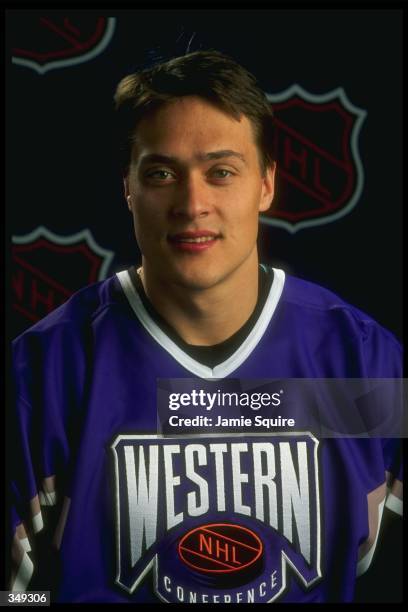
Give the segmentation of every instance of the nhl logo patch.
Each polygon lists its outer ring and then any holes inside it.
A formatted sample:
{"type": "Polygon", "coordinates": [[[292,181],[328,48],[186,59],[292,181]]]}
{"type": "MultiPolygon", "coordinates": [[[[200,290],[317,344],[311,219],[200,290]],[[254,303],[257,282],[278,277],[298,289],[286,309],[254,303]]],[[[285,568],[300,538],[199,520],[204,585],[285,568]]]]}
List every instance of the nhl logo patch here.
{"type": "Polygon", "coordinates": [[[44,14],[37,16],[20,14],[10,17],[13,42],[12,55],[12,63],[29,68],[42,75],[51,70],[77,65],[93,59],[105,50],[112,38],[115,28],[116,19],[88,15],[84,12],[77,12],[72,16],[60,11],[54,13],[44,14]]]}
{"type": "Polygon", "coordinates": [[[178,546],[178,556],[186,565],[200,573],[214,576],[214,583],[220,582],[224,587],[226,583],[226,576],[231,577],[237,585],[240,581],[248,583],[252,569],[262,568],[263,543],[254,531],[233,523],[215,523],[201,526],[191,530],[182,537],[178,546]]]}
{"type": "Polygon", "coordinates": [[[24,236],[13,236],[12,255],[13,270],[12,283],[12,302],[14,310],[30,322],[36,322],[67,300],[74,292],[87,285],[106,278],[114,253],[99,246],[88,229],[69,236],[59,236],[42,226],[24,236]]]}
{"type": "Polygon", "coordinates": [[[304,228],[316,226],[335,221],[347,214],[354,208],[362,193],[364,182],[363,166],[359,154],[359,136],[367,112],[352,105],[342,87],[322,95],[311,94],[296,84],[280,94],[266,94],[274,109],[275,121],[274,150],[277,163],[277,187],[274,201],[269,211],[260,217],[263,223],[283,228],[292,233],[304,228]]]}

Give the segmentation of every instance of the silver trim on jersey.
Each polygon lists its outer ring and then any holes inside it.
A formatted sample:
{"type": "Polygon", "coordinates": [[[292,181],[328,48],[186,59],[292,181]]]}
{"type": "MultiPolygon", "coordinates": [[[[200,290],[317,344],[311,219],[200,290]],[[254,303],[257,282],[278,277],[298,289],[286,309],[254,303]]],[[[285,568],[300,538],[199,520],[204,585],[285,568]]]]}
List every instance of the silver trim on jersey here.
{"type": "Polygon", "coordinates": [[[285,274],[283,270],[273,268],[274,278],[267,299],[258,319],[246,339],[227,360],[213,368],[203,365],[191,357],[172,340],[163,331],[152,318],[145,308],[127,270],[121,271],[116,274],[131,307],[139,320],[148,333],[177,361],[186,369],[196,376],[203,378],[223,378],[228,376],[246,360],[259,343],[269,324],[275,311],[282,293],[285,281],[285,274]]]}
{"type": "Polygon", "coordinates": [[[34,565],[28,554],[26,550],[26,546],[25,542],[22,546],[24,551],[22,559],[17,571],[17,573],[11,586],[11,591],[14,592],[18,591],[25,592],[31,580],[32,576],[34,572],[34,565]]]}
{"type": "Polygon", "coordinates": [[[403,500],[398,497],[392,493],[390,492],[389,492],[386,499],[385,506],[387,508],[400,516],[403,516],[403,500]]]}
{"type": "Polygon", "coordinates": [[[366,554],[358,561],[356,571],[356,576],[358,577],[365,573],[369,569],[375,552],[380,531],[383,513],[385,502],[385,497],[378,506],[378,517],[377,528],[375,537],[374,541],[372,545],[366,554]]]}

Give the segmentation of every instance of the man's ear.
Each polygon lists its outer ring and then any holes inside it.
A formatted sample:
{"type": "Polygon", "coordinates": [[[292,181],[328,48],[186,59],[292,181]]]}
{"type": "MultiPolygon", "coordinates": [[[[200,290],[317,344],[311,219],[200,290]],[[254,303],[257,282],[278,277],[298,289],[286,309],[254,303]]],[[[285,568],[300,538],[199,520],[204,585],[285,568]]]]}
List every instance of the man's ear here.
{"type": "Polygon", "coordinates": [[[264,175],[262,179],[262,191],[261,198],[259,206],[260,213],[269,209],[272,203],[274,195],[275,189],[276,162],[272,162],[267,168],[264,175]]]}
{"type": "Polygon", "coordinates": [[[132,211],[131,204],[131,198],[129,188],[129,173],[123,176],[124,193],[127,204],[129,211],[132,211]]]}

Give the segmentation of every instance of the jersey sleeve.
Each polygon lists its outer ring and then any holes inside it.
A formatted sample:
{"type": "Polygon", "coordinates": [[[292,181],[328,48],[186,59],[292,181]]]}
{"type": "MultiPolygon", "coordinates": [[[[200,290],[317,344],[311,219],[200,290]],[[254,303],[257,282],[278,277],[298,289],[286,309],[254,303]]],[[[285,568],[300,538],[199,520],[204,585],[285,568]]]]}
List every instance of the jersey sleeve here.
{"type": "MultiPolygon", "coordinates": [[[[380,444],[384,474],[384,483],[367,495],[367,501],[369,532],[367,540],[360,546],[357,570],[357,576],[363,575],[370,566],[377,546],[379,537],[383,530],[384,516],[384,508],[391,510],[396,514],[402,516],[403,507],[402,496],[403,491],[402,478],[402,462],[403,446],[401,438],[382,438],[380,444]]],[[[365,327],[365,360],[368,378],[398,379],[402,380],[402,348],[400,344],[392,334],[372,321],[365,327]]],[[[395,389],[397,393],[402,392],[401,384],[396,384],[395,389]]],[[[381,547],[377,552],[381,556],[381,547]]]]}
{"type": "Polygon", "coordinates": [[[400,440],[392,439],[385,439],[383,443],[384,461],[386,473],[387,489],[387,494],[385,506],[387,508],[399,516],[403,516],[403,471],[402,450],[403,446],[400,440]]]}
{"type": "MultiPolygon", "coordinates": [[[[402,368],[402,347],[391,333],[376,325],[371,325],[368,330],[366,340],[366,352],[369,376],[376,378],[393,378],[402,379],[403,375],[402,368]]],[[[387,489],[385,507],[401,516],[403,511],[403,497],[402,458],[403,450],[402,437],[382,440],[385,474],[387,489]]],[[[402,385],[396,385],[396,392],[403,393],[402,385]]]]}
{"type": "MultiPolygon", "coordinates": [[[[15,442],[13,462],[11,490],[12,506],[11,514],[12,544],[12,561],[11,590],[25,590],[31,581],[34,571],[34,565],[30,555],[36,535],[44,529],[42,506],[56,506],[56,497],[55,474],[47,473],[40,461],[39,452],[39,440],[35,438],[35,427],[32,422],[35,417],[33,409],[22,396],[16,398],[12,427],[13,438],[15,442]]],[[[43,437],[42,443],[47,444],[43,437]]]]}
{"type": "Polygon", "coordinates": [[[27,333],[13,343],[14,403],[10,416],[12,445],[10,494],[11,498],[10,528],[11,532],[11,565],[10,590],[23,591],[30,588],[38,575],[38,559],[44,558],[41,547],[46,543],[52,547],[58,532],[56,528],[56,511],[59,515],[68,495],[72,437],[71,433],[80,415],[78,411],[80,391],[79,385],[84,367],[84,358],[72,332],[65,325],[50,334],[27,333]]]}

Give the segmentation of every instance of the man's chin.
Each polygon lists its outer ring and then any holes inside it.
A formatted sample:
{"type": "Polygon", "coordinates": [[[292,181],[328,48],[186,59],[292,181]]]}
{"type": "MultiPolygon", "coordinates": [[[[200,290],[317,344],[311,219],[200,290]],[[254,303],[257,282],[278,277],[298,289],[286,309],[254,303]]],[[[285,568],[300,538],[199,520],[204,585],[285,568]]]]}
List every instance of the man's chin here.
{"type": "Polygon", "coordinates": [[[220,280],[220,275],[214,275],[207,273],[202,273],[200,274],[197,273],[193,274],[175,274],[172,280],[175,285],[189,291],[202,291],[207,290],[217,285],[220,280]]]}
{"type": "Polygon", "coordinates": [[[210,289],[217,284],[217,282],[201,279],[177,279],[174,284],[181,288],[185,289],[187,291],[204,291],[210,289]]]}

